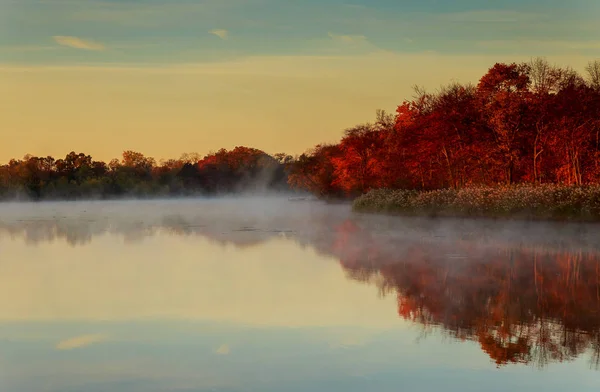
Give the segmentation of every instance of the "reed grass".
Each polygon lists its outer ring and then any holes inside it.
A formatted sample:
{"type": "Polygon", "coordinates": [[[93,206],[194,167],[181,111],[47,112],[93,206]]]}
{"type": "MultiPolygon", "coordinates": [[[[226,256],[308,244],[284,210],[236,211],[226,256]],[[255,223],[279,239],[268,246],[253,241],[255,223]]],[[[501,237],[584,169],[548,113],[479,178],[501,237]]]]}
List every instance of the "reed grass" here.
{"type": "Polygon", "coordinates": [[[376,189],[353,200],[353,210],[358,212],[383,213],[418,216],[476,217],[489,218],[504,218],[577,221],[600,221],[600,185],[572,186],[547,184],[543,185],[525,185],[478,187],[470,187],[459,189],[444,189],[428,191],[376,189]]]}

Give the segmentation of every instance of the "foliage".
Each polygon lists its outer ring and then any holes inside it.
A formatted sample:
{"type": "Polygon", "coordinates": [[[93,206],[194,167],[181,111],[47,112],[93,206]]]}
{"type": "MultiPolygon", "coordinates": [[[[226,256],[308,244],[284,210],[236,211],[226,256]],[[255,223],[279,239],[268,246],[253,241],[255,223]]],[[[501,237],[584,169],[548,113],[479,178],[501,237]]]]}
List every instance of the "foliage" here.
{"type": "Polygon", "coordinates": [[[93,199],[131,196],[136,197],[160,197],[197,194],[208,195],[245,191],[288,190],[287,177],[287,167],[292,158],[283,154],[278,154],[278,159],[258,150],[245,147],[237,147],[230,151],[222,149],[217,153],[200,158],[198,154],[183,154],[180,159],[171,159],[157,164],[154,159],[134,151],[124,151],[121,160],[115,159],[108,163],[94,161],[91,156],[81,153],[70,152],[64,159],[56,160],[52,157],[35,157],[27,154],[22,160],[12,160],[6,165],[0,166],[0,199],[93,199]]]}
{"type": "Polygon", "coordinates": [[[395,118],[379,111],[376,123],[360,125],[346,131],[340,143],[327,147],[336,153],[324,160],[322,148],[308,153],[293,168],[293,183],[315,193],[322,194],[343,192],[348,198],[379,188],[429,190],[448,188],[459,189],[468,186],[488,186],[522,184],[548,184],[581,185],[598,183],[600,178],[600,113],[599,62],[591,62],[586,69],[587,79],[570,69],[552,66],[545,59],[539,58],[523,64],[494,64],[475,86],[453,83],[432,93],[416,87],[416,96],[398,106],[395,118]],[[314,181],[315,173],[326,173],[314,181]]]}

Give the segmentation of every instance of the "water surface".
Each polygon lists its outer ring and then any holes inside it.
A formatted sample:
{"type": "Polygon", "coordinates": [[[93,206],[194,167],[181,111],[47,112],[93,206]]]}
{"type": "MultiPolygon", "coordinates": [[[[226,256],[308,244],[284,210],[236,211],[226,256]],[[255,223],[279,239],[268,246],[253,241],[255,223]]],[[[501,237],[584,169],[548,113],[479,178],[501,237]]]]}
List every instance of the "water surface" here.
{"type": "Polygon", "coordinates": [[[352,214],[348,206],[273,198],[207,200],[0,204],[0,391],[42,391],[413,391],[600,390],[600,234],[594,225],[415,219],[352,214]]]}

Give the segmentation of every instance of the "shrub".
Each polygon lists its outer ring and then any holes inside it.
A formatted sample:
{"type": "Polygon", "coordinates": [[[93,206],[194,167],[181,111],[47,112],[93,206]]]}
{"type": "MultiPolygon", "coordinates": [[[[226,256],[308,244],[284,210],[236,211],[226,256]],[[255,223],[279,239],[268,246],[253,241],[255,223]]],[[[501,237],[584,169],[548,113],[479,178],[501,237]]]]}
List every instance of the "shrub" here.
{"type": "Polygon", "coordinates": [[[380,189],[371,191],[354,200],[352,209],[358,212],[377,212],[396,213],[406,215],[428,215],[438,216],[543,219],[568,220],[600,220],[600,185],[577,186],[549,185],[525,185],[486,187],[469,187],[458,190],[444,189],[421,192],[416,191],[380,189]]]}

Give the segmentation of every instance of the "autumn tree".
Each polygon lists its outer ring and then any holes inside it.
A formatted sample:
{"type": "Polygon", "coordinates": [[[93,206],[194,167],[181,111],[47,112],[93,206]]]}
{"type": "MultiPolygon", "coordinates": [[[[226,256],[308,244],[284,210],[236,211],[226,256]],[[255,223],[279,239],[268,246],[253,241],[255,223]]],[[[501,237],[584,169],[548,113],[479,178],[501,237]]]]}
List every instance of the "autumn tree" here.
{"type": "Polygon", "coordinates": [[[238,146],[231,150],[221,149],[217,152],[209,153],[196,164],[196,174],[192,168],[184,168],[181,175],[185,176],[189,181],[197,181],[201,187],[211,192],[231,192],[244,190],[249,191],[263,191],[267,189],[277,189],[281,190],[287,187],[287,180],[285,166],[283,162],[259,149],[242,146],[238,146]]]}
{"type": "Polygon", "coordinates": [[[134,151],[128,150],[123,152],[122,156],[121,165],[126,167],[133,168],[140,170],[145,172],[150,171],[155,164],[154,158],[145,157],[144,154],[134,151]]]}
{"type": "Polygon", "coordinates": [[[557,130],[556,138],[554,140],[554,149],[558,163],[557,174],[557,180],[564,183],[580,185],[586,182],[597,181],[597,171],[596,167],[598,155],[598,133],[600,129],[598,118],[598,94],[585,84],[581,77],[570,77],[565,81],[565,85],[557,95],[554,108],[556,115],[555,125],[557,130]]]}
{"type": "Polygon", "coordinates": [[[528,66],[524,64],[505,64],[497,63],[481,78],[477,87],[477,91],[487,125],[494,138],[495,163],[503,172],[503,182],[511,184],[519,180],[518,175],[523,156],[523,146],[528,144],[526,130],[529,113],[528,106],[530,80],[528,74],[528,66]]]}
{"type": "Polygon", "coordinates": [[[293,189],[308,191],[322,197],[329,197],[327,196],[339,197],[343,195],[343,190],[339,187],[335,172],[334,159],[342,157],[342,151],[338,145],[318,145],[313,149],[299,156],[290,166],[288,181],[290,185],[293,189]]]}
{"type": "Polygon", "coordinates": [[[191,153],[184,153],[180,156],[179,161],[185,164],[185,163],[196,164],[202,159],[202,157],[199,153],[193,152],[191,153]]]}
{"type": "Polygon", "coordinates": [[[378,158],[380,158],[383,139],[382,133],[371,124],[366,124],[347,129],[339,145],[341,152],[340,156],[333,159],[333,163],[335,168],[336,180],[335,185],[339,185],[348,194],[362,194],[377,185],[375,174],[378,158]]]}
{"type": "Polygon", "coordinates": [[[92,175],[92,163],[93,161],[91,156],[83,153],[76,153],[72,150],[64,159],[60,159],[55,162],[56,168],[60,176],[66,178],[68,183],[73,182],[77,184],[80,184],[92,175]]]}
{"type": "Polygon", "coordinates": [[[596,90],[596,91],[600,90],[600,60],[596,60],[591,62],[586,66],[586,70],[590,87],[596,90]]]}

